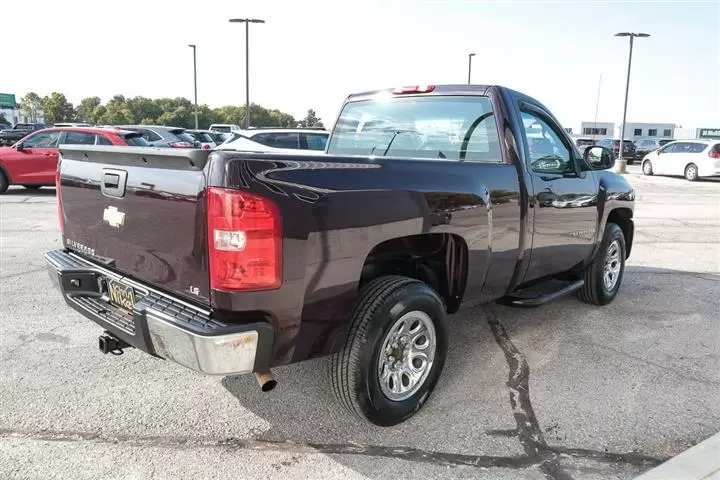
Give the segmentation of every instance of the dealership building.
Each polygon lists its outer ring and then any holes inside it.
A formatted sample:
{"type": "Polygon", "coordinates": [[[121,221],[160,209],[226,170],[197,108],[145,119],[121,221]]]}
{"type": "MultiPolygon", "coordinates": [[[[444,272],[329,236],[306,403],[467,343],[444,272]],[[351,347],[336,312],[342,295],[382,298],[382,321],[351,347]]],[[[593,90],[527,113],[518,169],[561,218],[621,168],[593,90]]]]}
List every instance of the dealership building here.
{"type": "Polygon", "coordinates": [[[4,120],[0,118],[0,124],[4,123],[13,125],[17,123],[44,123],[44,115],[41,109],[37,111],[36,110],[34,119],[22,113],[16,100],[16,96],[14,94],[4,93],[0,93],[0,116],[4,117],[4,120]]]}
{"type": "MultiPolygon", "coordinates": [[[[670,123],[627,122],[625,129],[625,139],[635,141],[639,141],[651,139],[675,139],[676,124],[670,123]]],[[[607,138],[611,137],[616,138],[620,137],[622,123],[616,126],[614,122],[605,122],[585,121],[581,123],[580,133],[584,136],[607,138]]]]}

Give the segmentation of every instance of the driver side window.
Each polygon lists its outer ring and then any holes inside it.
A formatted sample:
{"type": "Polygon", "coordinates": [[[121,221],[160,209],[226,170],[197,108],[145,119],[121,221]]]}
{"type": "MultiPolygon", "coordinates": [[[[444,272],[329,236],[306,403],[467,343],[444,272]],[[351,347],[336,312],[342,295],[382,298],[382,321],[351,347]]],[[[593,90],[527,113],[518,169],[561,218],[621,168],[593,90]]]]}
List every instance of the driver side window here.
{"type": "Polygon", "coordinates": [[[520,112],[530,155],[529,160],[529,166],[533,172],[545,174],[561,174],[575,172],[570,149],[564,144],[559,133],[550,124],[534,113],[526,112],[520,112]]]}
{"type": "Polygon", "coordinates": [[[40,132],[25,138],[22,143],[24,148],[52,148],[57,147],[59,138],[61,133],[60,131],[53,131],[49,132],[40,132]]]}

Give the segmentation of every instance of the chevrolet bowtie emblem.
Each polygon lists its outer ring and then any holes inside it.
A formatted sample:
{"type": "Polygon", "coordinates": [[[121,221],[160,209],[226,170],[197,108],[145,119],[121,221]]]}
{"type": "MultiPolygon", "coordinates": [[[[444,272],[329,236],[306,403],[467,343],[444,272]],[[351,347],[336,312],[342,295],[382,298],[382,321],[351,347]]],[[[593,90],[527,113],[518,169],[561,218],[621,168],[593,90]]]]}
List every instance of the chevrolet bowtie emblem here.
{"type": "Polygon", "coordinates": [[[103,213],[103,220],[113,227],[118,228],[124,224],[125,214],[113,206],[108,206],[103,213]]]}

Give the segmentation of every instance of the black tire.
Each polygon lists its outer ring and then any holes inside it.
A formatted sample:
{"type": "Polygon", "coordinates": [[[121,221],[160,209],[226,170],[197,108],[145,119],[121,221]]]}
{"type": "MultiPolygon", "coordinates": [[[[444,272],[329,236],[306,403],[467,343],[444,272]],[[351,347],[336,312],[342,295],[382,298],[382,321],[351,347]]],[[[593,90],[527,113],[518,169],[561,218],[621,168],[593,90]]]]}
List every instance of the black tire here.
{"type": "Polygon", "coordinates": [[[621,285],[624,272],[626,252],[626,245],[624,235],[622,229],[616,224],[612,223],[608,223],[605,228],[602,241],[595,258],[583,273],[584,285],[578,292],[579,299],[585,303],[597,305],[605,305],[611,302],[615,297],[621,285]],[[617,261],[619,262],[619,271],[614,275],[615,281],[611,288],[608,288],[604,280],[606,259],[610,250],[613,245],[617,245],[618,251],[617,261]]]}
{"type": "Polygon", "coordinates": [[[0,194],[2,194],[6,192],[9,186],[9,184],[8,180],[5,175],[1,170],[0,173],[0,194]]]}
{"type": "Polygon", "coordinates": [[[41,186],[39,185],[21,185],[26,189],[33,190],[37,190],[41,188],[41,186]]]}
{"type": "Polygon", "coordinates": [[[642,168],[644,175],[651,176],[654,174],[652,164],[650,160],[646,160],[642,165],[642,168]]]}
{"type": "Polygon", "coordinates": [[[352,323],[343,349],[331,357],[328,372],[336,398],[347,410],[379,426],[392,426],[409,418],[417,412],[430,396],[442,372],[448,348],[447,314],[443,301],[430,286],[416,279],[400,276],[385,276],[373,280],[363,287],[353,313],[352,323]],[[393,325],[407,313],[421,311],[430,318],[435,330],[436,346],[434,360],[427,375],[411,397],[398,401],[392,400],[383,393],[378,374],[378,369],[384,342],[393,325]]]}
{"type": "Polygon", "coordinates": [[[691,181],[697,181],[698,179],[698,169],[696,165],[692,163],[686,166],[684,174],[686,180],[691,181]]]}

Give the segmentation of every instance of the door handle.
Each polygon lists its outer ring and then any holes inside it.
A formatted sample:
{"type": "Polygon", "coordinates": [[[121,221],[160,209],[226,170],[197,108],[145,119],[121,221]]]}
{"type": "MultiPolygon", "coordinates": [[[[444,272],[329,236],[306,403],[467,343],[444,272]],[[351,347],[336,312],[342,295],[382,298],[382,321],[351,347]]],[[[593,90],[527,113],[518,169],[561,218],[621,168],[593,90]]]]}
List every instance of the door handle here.
{"type": "Polygon", "coordinates": [[[536,197],[538,202],[540,206],[551,206],[553,202],[557,197],[557,196],[554,192],[547,190],[538,193],[536,197]]]}

